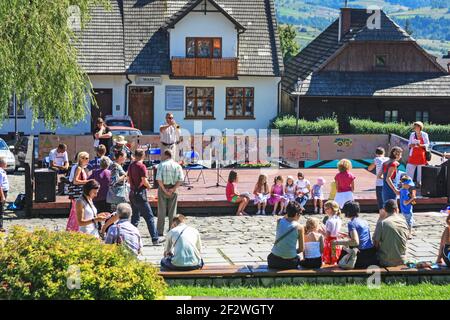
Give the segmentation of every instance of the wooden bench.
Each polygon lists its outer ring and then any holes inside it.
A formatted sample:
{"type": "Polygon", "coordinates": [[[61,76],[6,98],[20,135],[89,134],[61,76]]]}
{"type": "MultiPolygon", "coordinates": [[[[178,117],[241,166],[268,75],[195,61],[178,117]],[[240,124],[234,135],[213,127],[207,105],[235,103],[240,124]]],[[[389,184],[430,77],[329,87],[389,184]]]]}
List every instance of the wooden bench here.
{"type": "MultiPolygon", "coordinates": [[[[337,266],[326,265],[319,269],[301,269],[281,270],[271,269],[266,265],[256,265],[252,266],[248,266],[251,271],[253,276],[276,277],[284,277],[307,276],[313,277],[330,276],[368,276],[369,272],[365,269],[358,269],[346,270],[342,269],[337,266]]],[[[372,269],[383,274],[387,273],[387,270],[384,268],[380,268],[376,269],[372,269]]]]}
{"type": "Polygon", "coordinates": [[[248,277],[252,275],[251,270],[245,265],[205,265],[202,269],[198,270],[186,271],[180,271],[162,270],[158,273],[162,276],[167,279],[178,278],[221,278],[244,277],[248,277]]]}
{"type": "Polygon", "coordinates": [[[412,275],[418,276],[425,275],[450,275],[450,268],[443,265],[442,265],[440,269],[431,269],[427,268],[423,269],[409,268],[407,266],[387,267],[386,270],[388,271],[389,275],[407,275],[405,276],[412,275]]]}
{"type": "Polygon", "coordinates": [[[281,284],[290,285],[299,285],[303,283],[311,283],[334,284],[344,285],[350,283],[366,283],[371,280],[370,278],[375,272],[381,276],[380,280],[387,283],[400,282],[411,284],[423,282],[450,283],[450,268],[443,266],[439,269],[412,269],[405,266],[382,268],[345,270],[335,266],[326,265],[319,269],[302,269],[280,270],[271,269],[265,264],[259,265],[220,265],[206,266],[200,270],[183,272],[177,271],[160,271],[159,274],[165,278],[169,284],[176,285],[184,284],[189,285],[208,285],[221,286],[238,285],[261,286],[267,287],[281,284]]]}

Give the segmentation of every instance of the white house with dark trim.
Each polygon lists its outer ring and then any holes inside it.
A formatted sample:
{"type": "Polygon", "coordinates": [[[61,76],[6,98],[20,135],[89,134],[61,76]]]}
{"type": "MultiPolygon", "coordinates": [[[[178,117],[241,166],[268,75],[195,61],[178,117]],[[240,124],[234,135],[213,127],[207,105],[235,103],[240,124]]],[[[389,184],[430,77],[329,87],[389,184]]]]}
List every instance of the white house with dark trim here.
{"type": "MultiPolygon", "coordinates": [[[[180,0],[176,1],[162,0],[111,0],[111,10],[92,8],[92,19],[80,35],[79,52],[79,62],[91,79],[99,109],[90,106],[91,113],[86,120],[71,128],[59,127],[55,133],[68,134],[82,134],[91,132],[91,119],[107,115],[131,115],[136,127],[145,132],[157,132],[164,119],[166,112],[172,111],[181,127],[193,131],[194,120],[202,120],[203,130],[214,128],[222,129],[229,128],[267,128],[271,119],[277,115],[279,107],[279,89],[283,67],[273,0],[180,0]]],[[[25,105],[25,110],[19,110],[18,131],[28,134],[47,131],[41,122],[31,128],[31,115],[25,105]]],[[[14,132],[14,109],[0,129],[0,133],[14,132]]]]}

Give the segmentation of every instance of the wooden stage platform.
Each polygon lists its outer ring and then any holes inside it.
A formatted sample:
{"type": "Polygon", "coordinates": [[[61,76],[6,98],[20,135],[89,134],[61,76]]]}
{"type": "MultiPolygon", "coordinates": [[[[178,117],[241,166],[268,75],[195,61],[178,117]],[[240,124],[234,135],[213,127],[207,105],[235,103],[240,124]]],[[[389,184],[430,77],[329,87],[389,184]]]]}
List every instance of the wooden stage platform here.
{"type": "MultiPolygon", "coordinates": [[[[217,213],[230,214],[234,213],[234,205],[227,202],[225,196],[225,187],[230,169],[226,169],[219,171],[224,180],[220,179],[219,182],[222,186],[216,187],[217,177],[217,171],[214,169],[204,169],[205,184],[200,176],[198,183],[196,180],[200,171],[194,170],[189,173],[192,189],[184,186],[179,189],[179,208],[181,213],[196,214],[213,214],[217,213]],[[214,207],[214,211],[210,210],[214,207]]],[[[280,175],[285,179],[289,174],[295,179],[299,171],[303,172],[306,178],[314,185],[318,177],[322,177],[326,179],[327,183],[324,187],[325,193],[327,199],[330,191],[330,182],[334,180],[337,170],[333,169],[264,169],[237,169],[239,179],[238,188],[240,192],[252,192],[259,175],[262,173],[267,174],[269,181],[269,185],[271,185],[275,176],[280,175]]],[[[364,212],[376,212],[375,175],[364,169],[355,169],[351,171],[357,178],[355,181],[355,197],[360,203],[364,212]]],[[[40,203],[33,202],[33,215],[57,214],[68,214],[69,206],[70,202],[67,196],[58,196],[56,202],[40,203]]],[[[416,210],[424,210],[429,211],[441,209],[447,204],[448,198],[421,198],[417,200],[416,210]]],[[[157,189],[152,189],[149,193],[149,201],[153,208],[157,206],[157,189]]],[[[256,209],[251,205],[247,211],[251,213],[256,209]]],[[[312,206],[309,202],[307,209],[312,206]]]]}

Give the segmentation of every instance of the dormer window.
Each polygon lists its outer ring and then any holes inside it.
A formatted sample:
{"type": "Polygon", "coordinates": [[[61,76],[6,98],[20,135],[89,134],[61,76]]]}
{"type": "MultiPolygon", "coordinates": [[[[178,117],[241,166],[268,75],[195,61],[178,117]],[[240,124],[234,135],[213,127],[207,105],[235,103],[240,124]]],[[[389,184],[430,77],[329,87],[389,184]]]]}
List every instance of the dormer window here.
{"type": "Polygon", "coordinates": [[[376,55],[375,58],[375,67],[378,68],[386,68],[387,66],[387,55],[376,55]]]}
{"type": "Polygon", "coordinates": [[[186,58],[222,58],[222,38],[186,38],[186,58]]]}

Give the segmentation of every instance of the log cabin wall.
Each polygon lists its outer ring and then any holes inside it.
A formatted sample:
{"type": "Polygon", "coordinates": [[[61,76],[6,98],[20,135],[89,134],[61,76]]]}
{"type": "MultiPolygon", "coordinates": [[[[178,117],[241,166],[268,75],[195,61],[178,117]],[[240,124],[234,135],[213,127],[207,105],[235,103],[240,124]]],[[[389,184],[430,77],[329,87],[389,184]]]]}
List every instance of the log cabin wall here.
{"type": "Polygon", "coordinates": [[[403,72],[443,72],[439,68],[428,59],[423,52],[412,43],[377,43],[365,42],[363,43],[353,43],[348,46],[325,66],[321,71],[351,71],[349,72],[376,71],[403,72]],[[375,57],[378,55],[385,55],[387,58],[387,64],[385,68],[375,67],[375,57]]]}
{"type": "Polygon", "coordinates": [[[358,97],[352,98],[326,98],[314,97],[310,98],[302,97],[300,104],[300,117],[309,120],[315,120],[320,117],[330,117],[334,114],[341,113],[345,113],[357,118],[369,118],[375,121],[384,122],[385,110],[397,110],[399,121],[410,122],[416,121],[416,111],[427,111],[430,117],[429,122],[437,124],[446,124],[450,123],[450,112],[448,112],[450,105],[450,99],[409,99],[401,98],[397,99],[379,98],[362,98],[358,97]]]}

